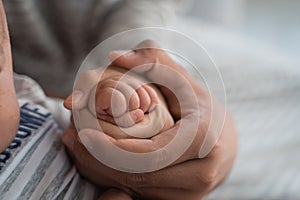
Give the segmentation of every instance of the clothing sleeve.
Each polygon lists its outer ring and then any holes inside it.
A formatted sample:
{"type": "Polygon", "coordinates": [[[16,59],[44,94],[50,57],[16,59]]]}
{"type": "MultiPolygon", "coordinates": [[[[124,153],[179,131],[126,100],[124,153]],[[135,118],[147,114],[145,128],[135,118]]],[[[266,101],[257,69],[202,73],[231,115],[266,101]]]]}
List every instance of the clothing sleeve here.
{"type": "Polygon", "coordinates": [[[172,22],[175,18],[177,13],[185,11],[190,4],[191,0],[162,0],[158,1],[140,0],[124,0],[116,3],[112,6],[110,10],[107,10],[107,15],[101,20],[105,23],[98,27],[101,28],[101,31],[96,31],[101,34],[99,36],[101,41],[105,39],[114,34],[127,30],[135,28],[148,27],[165,27],[172,22]]]}

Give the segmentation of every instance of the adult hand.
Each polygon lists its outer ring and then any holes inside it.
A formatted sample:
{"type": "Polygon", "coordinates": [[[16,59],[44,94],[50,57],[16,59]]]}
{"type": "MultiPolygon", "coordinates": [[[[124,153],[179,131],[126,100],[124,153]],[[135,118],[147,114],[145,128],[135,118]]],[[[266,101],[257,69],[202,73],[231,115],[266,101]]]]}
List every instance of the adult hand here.
{"type": "Polygon", "coordinates": [[[211,152],[205,158],[187,161],[161,170],[149,173],[127,173],[115,170],[108,167],[97,160],[90,154],[82,144],[75,129],[70,129],[65,131],[62,139],[74,161],[78,171],[83,176],[97,185],[103,187],[112,187],[120,189],[134,197],[138,197],[142,199],[149,199],[182,200],[182,199],[197,200],[201,199],[222,182],[229,172],[232,166],[236,150],[236,133],[231,118],[227,117],[221,136],[211,152]]]}
{"type": "MultiPolygon", "coordinates": [[[[206,90],[199,86],[197,82],[190,77],[187,72],[170,59],[163,51],[151,48],[147,48],[134,51],[129,54],[120,56],[112,64],[131,69],[138,65],[150,63],[157,63],[146,67],[144,72],[150,80],[156,80],[163,75],[167,84],[173,80],[174,76],[168,78],[168,73],[162,73],[159,69],[159,64],[169,66],[188,81],[197,97],[197,107],[189,107],[189,103],[182,105],[182,102],[178,103],[178,96],[175,96],[168,88],[164,87],[160,88],[168,103],[170,111],[177,121],[176,126],[169,130],[152,138],[139,141],[129,140],[116,140],[111,137],[111,142],[120,147],[129,150],[139,152],[147,152],[159,149],[167,144],[174,138],[181,123],[185,118],[187,123],[198,119],[192,117],[200,117],[200,122],[195,139],[185,153],[171,166],[155,172],[135,174],[120,172],[107,167],[92,157],[78,140],[76,130],[70,129],[64,133],[63,140],[76,161],[77,166],[82,175],[90,179],[99,185],[104,186],[123,188],[130,193],[146,199],[180,199],[184,198],[193,199],[197,199],[201,198],[220,183],[224,179],[231,169],[235,155],[236,149],[236,131],[232,120],[228,113],[226,113],[225,122],[218,142],[213,136],[211,143],[215,144],[212,150],[206,153],[202,154],[201,159],[198,158],[200,148],[207,133],[211,115],[211,109],[210,98],[206,90]],[[191,115],[195,112],[202,115],[191,115]]],[[[183,92],[179,95],[188,95],[180,85],[175,85],[178,90],[183,92]]],[[[111,57],[119,56],[120,52],[112,52],[111,57]]],[[[88,133],[92,137],[97,136],[96,132],[91,131],[88,133]]],[[[146,46],[155,45],[149,41],[146,46]]]]}

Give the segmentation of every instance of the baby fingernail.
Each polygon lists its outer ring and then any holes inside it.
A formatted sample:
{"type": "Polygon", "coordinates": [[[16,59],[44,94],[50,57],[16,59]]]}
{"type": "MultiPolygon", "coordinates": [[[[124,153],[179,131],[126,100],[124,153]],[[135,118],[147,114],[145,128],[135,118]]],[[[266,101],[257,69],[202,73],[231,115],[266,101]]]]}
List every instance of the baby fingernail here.
{"type": "Polygon", "coordinates": [[[137,122],[142,120],[144,116],[144,115],[143,111],[139,110],[141,111],[136,111],[134,114],[134,121],[137,122]]]}

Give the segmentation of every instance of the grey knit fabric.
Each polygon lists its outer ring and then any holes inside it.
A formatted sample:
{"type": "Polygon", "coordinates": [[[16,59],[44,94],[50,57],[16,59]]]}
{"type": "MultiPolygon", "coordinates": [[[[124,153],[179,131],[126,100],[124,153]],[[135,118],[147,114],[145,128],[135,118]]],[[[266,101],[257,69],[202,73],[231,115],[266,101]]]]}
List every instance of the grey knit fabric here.
{"type": "Polygon", "coordinates": [[[113,34],[133,28],[149,26],[165,26],[169,20],[173,18],[175,9],[179,7],[182,0],[162,0],[158,1],[138,0],[65,0],[46,0],[42,1],[36,0],[3,0],[4,5],[7,15],[12,45],[14,66],[14,70],[19,73],[24,73],[37,80],[48,93],[59,95],[68,95],[72,88],[75,74],[81,63],[88,52],[100,42],[113,34]]]}

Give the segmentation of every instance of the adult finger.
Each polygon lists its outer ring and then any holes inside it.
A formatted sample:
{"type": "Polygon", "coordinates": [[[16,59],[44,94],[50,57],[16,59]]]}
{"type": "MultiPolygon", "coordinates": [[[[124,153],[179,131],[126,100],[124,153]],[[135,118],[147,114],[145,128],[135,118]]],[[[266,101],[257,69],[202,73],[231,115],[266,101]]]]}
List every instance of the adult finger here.
{"type": "Polygon", "coordinates": [[[114,189],[110,189],[104,192],[98,200],[132,200],[131,196],[127,193],[121,190],[113,188],[114,189]]]}
{"type": "Polygon", "coordinates": [[[178,189],[166,188],[155,187],[151,188],[140,188],[136,190],[137,196],[138,196],[143,200],[150,200],[154,199],[167,200],[180,200],[184,199],[193,200],[201,200],[204,196],[204,192],[198,191],[197,192],[186,189],[178,189]]]}
{"type": "Polygon", "coordinates": [[[206,159],[200,159],[188,161],[153,172],[149,173],[141,174],[140,175],[144,181],[143,183],[139,183],[140,187],[151,188],[162,188],[166,187],[176,189],[188,189],[191,191],[205,190],[207,186],[214,183],[218,165],[214,159],[210,159],[204,158],[206,159]]]}
{"type": "Polygon", "coordinates": [[[65,130],[62,135],[62,140],[68,152],[71,157],[74,157],[73,150],[75,141],[77,137],[77,133],[75,129],[74,128],[70,128],[66,130],[65,130]]]}
{"type": "Polygon", "coordinates": [[[72,109],[81,109],[87,106],[90,93],[92,89],[97,83],[99,81],[100,75],[103,70],[104,69],[99,68],[92,70],[88,70],[81,73],[76,80],[72,94],[67,99],[65,103],[65,106],[72,109]]]}
{"type": "Polygon", "coordinates": [[[85,91],[78,90],[74,90],[65,100],[64,103],[63,102],[65,108],[69,110],[76,109],[80,109],[84,108],[87,104],[88,98],[89,90],[85,91]]]}
{"type": "MultiPolygon", "coordinates": [[[[225,125],[220,138],[218,142],[215,146],[213,150],[208,154],[206,158],[187,161],[167,168],[162,169],[158,171],[141,175],[140,179],[144,181],[146,187],[162,187],[165,185],[172,188],[187,188],[191,190],[198,191],[203,191],[204,193],[208,193],[225,179],[232,167],[236,155],[237,149],[237,135],[234,123],[229,116],[225,125]]],[[[136,184],[139,185],[144,185],[142,184],[136,184]]]]}
{"type": "MultiPolygon", "coordinates": [[[[94,176],[92,180],[99,184],[102,183],[100,179],[96,179],[96,177],[101,178],[97,173],[104,174],[106,174],[114,180],[118,180],[120,184],[131,188],[138,187],[142,188],[165,187],[166,184],[170,188],[192,188],[198,187],[201,182],[198,180],[203,180],[204,183],[212,181],[213,174],[211,174],[211,170],[215,168],[214,160],[207,159],[190,161],[154,172],[150,173],[133,174],[129,173],[120,172],[110,168],[102,164],[92,156],[88,152],[78,139],[75,130],[68,129],[70,130],[65,131],[62,137],[63,142],[75,160],[78,168],[83,170],[82,173],[89,177],[91,176],[90,173],[92,172],[94,176]],[[182,180],[190,180],[183,183],[182,180]]],[[[111,184],[115,181],[110,181],[111,184]]]]}
{"type": "Polygon", "coordinates": [[[181,126],[181,120],[175,124],[172,128],[162,131],[154,137],[152,137],[156,130],[162,130],[166,123],[165,116],[161,116],[163,112],[159,109],[155,109],[151,112],[158,112],[154,115],[161,120],[150,119],[154,117],[146,115],[142,122],[136,127],[123,128],[117,127],[110,123],[103,120],[95,121],[90,113],[90,112],[82,110],[81,113],[82,119],[81,123],[84,122],[84,127],[81,127],[81,133],[88,141],[88,145],[94,153],[96,155],[101,155],[102,150],[104,147],[98,144],[101,142],[105,142],[99,132],[100,131],[107,133],[105,136],[112,144],[112,145],[131,152],[140,153],[146,153],[163,149],[163,155],[157,156],[161,159],[167,159],[159,161],[163,162],[172,158],[174,161],[179,158],[183,161],[198,157],[201,142],[203,139],[203,134],[196,134],[190,133],[189,127],[193,127],[193,121],[186,121],[191,119],[185,119],[181,126]],[[139,137],[139,139],[135,138],[128,138],[128,136],[132,136],[139,137]],[[169,148],[164,149],[167,144],[169,148]],[[154,128],[149,129],[149,125],[154,128]],[[173,140],[176,135],[176,141],[173,140]],[[168,144],[173,141],[169,146],[168,144]],[[177,144],[180,140],[181,142],[177,144]],[[193,143],[193,145],[189,145],[193,143]]]}
{"type": "MultiPolygon", "coordinates": [[[[160,127],[161,123],[163,123],[163,121],[156,120],[155,119],[153,123],[149,118],[149,114],[145,115],[144,114],[141,110],[136,110],[140,112],[140,114],[132,114],[133,116],[127,116],[127,118],[133,118],[137,115],[141,115],[138,117],[143,117],[142,123],[140,123],[138,127],[133,126],[131,127],[119,127],[115,125],[115,122],[109,122],[109,119],[103,120],[95,118],[93,114],[87,109],[83,109],[79,111],[79,118],[75,121],[76,125],[76,127],[80,130],[87,128],[88,129],[93,129],[97,132],[95,132],[95,136],[98,136],[97,131],[102,131],[107,134],[116,139],[125,138],[131,137],[131,136],[135,135],[137,136],[143,134],[147,134],[152,133],[153,135],[153,129],[149,128],[151,124],[155,123],[154,126],[156,127],[160,127]]],[[[161,117],[157,114],[154,114],[159,117],[161,117]]],[[[110,119],[113,120],[115,119],[110,119]]]]}
{"type": "MultiPolygon", "coordinates": [[[[96,158],[100,155],[102,155],[103,149],[107,148],[107,149],[111,150],[112,146],[118,147],[127,151],[137,153],[145,153],[153,151],[154,149],[153,145],[152,140],[148,139],[144,139],[130,138],[127,137],[123,139],[115,139],[115,136],[113,137],[107,134],[101,134],[100,130],[90,129],[84,129],[79,132],[79,134],[82,142],[90,151],[96,158]]],[[[105,128],[103,125],[103,129],[105,128]]],[[[121,131],[121,132],[125,134],[125,133],[121,131]]]]}
{"type": "Polygon", "coordinates": [[[94,158],[86,149],[82,144],[77,136],[76,129],[69,129],[62,134],[62,140],[68,152],[72,157],[75,163],[76,167],[80,174],[94,183],[100,186],[113,187],[122,187],[118,182],[118,178],[121,176],[119,172],[108,167],[104,165],[94,158]]]}
{"type": "Polygon", "coordinates": [[[109,54],[109,58],[112,62],[114,65],[125,68],[130,70],[131,69],[135,68],[137,66],[149,63],[155,63],[157,62],[161,64],[169,66],[176,70],[180,71],[182,73],[186,74],[185,70],[175,62],[167,55],[165,51],[160,48],[154,41],[150,40],[146,40],[137,45],[137,47],[133,49],[135,50],[121,50],[111,51],[109,54]]]}

